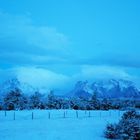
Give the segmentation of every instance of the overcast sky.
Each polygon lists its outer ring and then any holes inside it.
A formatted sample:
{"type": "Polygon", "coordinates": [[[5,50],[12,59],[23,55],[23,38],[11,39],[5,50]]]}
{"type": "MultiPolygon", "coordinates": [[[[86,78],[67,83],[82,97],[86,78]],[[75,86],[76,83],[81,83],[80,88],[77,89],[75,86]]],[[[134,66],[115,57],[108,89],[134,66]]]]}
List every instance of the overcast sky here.
{"type": "Polygon", "coordinates": [[[120,78],[132,80],[140,86],[140,10],[140,0],[1,0],[0,3],[0,76],[0,80],[4,80],[16,76],[21,80],[36,86],[45,86],[49,88],[56,88],[63,87],[71,82],[74,82],[78,80],[93,80],[103,78],[120,78]]]}

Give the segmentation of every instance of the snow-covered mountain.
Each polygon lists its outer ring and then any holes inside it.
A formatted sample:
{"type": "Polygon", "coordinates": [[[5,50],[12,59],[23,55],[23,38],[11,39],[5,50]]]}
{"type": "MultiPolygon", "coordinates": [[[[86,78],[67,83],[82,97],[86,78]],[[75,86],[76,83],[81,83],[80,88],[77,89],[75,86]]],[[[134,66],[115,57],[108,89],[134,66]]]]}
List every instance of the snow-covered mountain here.
{"type": "Polygon", "coordinates": [[[13,78],[13,79],[8,80],[1,84],[0,87],[0,95],[3,95],[9,92],[9,91],[13,91],[17,88],[21,90],[23,92],[21,93],[28,94],[29,95],[35,93],[33,92],[37,91],[37,89],[26,83],[24,83],[20,82],[17,78],[13,78]]]}
{"type": "MultiPolygon", "coordinates": [[[[93,93],[96,93],[98,97],[105,98],[103,97],[112,98],[133,98],[131,97],[138,98],[136,97],[140,98],[140,92],[136,87],[134,83],[130,81],[119,79],[121,80],[109,79],[111,80],[106,80],[98,81],[91,83],[90,83],[87,81],[78,81],[75,85],[74,89],[72,90],[67,94],[65,95],[68,97],[82,97],[87,98],[91,97],[93,93]]],[[[49,90],[48,89],[44,87],[39,89],[31,86],[30,84],[24,83],[20,81],[16,78],[14,78],[7,81],[0,85],[0,95],[5,95],[3,94],[10,92],[8,91],[14,90],[17,88],[21,90],[22,92],[22,93],[30,95],[36,93],[34,92],[38,91],[43,94],[48,94],[49,92],[49,90]]],[[[58,92],[62,92],[62,91],[57,90],[56,92],[55,90],[55,94],[59,95],[58,92]]],[[[60,95],[62,95],[61,93],[60,95]]],[[[64,93],[64,90],[63,92],[64,93]]]]}
{"type": "Polygon", "coordinates": [[[74,89],[67,94],[65,95],[68,97],[82,97],[87,98],[91,96],[93,91],[90,86],[88,82],[86,81],[82,82],[84,81],[78,81],[75,85],[74,89]]]}
{"type": "Polygon", "coordinates": [[[96,93],[98,97],[102,97],[115,98],[135,98],[139,97],[140,99],[140,94],[139,90],[138,90],[133,82],[125,80],[119,79],[120,80],[111,79],[109,80],[105,80],[93,82],[94,83],[90,84],[86,81],[78,81],[75,86],[73,90],[66,95],[69,97],[84,97],[88,98],[92,96],[93,93],[96,93]]]}
{"type": "Polygon", "coordinates": [[[29,95],[31,95],[35,93],[36,92],[40,92],[41,94],[48,95],[50,92],[51,91],[53,90],[54,94],[61,96],[60,95],[62,96],[62,93],[65,93],[65,90],[59,89],[49,89],[46,87],[36,87],[32,86],[28,83],[23,82],[17,79],[18,78],[13,78],[11,79],[10,79],[1,84],[0,85],[0,96],[3,95],[4,95],[9,92],[11,91],[15,91],[17,88],[21,90],[22,92],[23,93],[29,95]]]}

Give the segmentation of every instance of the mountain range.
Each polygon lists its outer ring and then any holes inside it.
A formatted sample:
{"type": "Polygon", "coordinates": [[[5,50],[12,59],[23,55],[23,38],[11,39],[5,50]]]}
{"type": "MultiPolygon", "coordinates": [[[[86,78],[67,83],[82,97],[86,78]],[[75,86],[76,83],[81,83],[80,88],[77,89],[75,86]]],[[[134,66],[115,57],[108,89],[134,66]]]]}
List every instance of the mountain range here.
{"type": "Polygon", "coordinates": [[[131,81],[120,79],[118,80],[114,79],[110,79],[108,80],[102,80],[91,83],[90,83],[87,81],[78,81],[75,85],[74,89],[70,91],[67,95],[69,97],[79,97],[88,98],[92,96],[92,95],[96,93],[97,97],[102,98],[140,98],[140,92],[133,82],[131,81]]]}
{"type": "MultiPolygon", "coordinates": [[[[68,92],[66,90],[67,94],[64,94],[63,97],[76,97],[89,98],[94,94],[96,93],[97,97],[102,98],[140,98],[140,92],[133,82],[131,81],[120,79],[111,79],[107,80],[103,80],[97,81],[90,83],[87,81],[78,81],[75,85],[73,89],[68,92]]],[[[26,83],[24,83],[20,82],[17,78],[15,78],[6,81],[0,85],[0,95],[2,95],[12,90],[14,90],[17,88],[18,88],[25,94],[31,95],[37,91],[38,91],[44,94],[44,93],[47,94],[50,89],[45,88],[43,89],[38,89],[26,83]]],[[[57,95],[57,91],[53,93],[57,95]]]]}

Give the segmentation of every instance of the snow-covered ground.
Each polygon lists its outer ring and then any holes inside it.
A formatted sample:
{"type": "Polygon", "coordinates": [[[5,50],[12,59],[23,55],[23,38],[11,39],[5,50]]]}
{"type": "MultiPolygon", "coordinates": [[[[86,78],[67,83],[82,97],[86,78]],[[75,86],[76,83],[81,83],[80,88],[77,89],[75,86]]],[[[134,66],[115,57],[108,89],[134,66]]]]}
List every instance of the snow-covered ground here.
{"type": "Polygon", "coordinates": [[[78,115],[77,117],[77,112],[74,110],[37,110],[29,111],[25,110],[27,111],[6,111],[6,117],[4,111],[0,111],[0,140],[104,140],[103,133],[105,127],[108,122],[117,122],[120,118],[123,113],[122,111],[120,112],[116,110],[106,111],[90,111],[90,115],[88,111],[78,111],[78,115]],[[14,112],[15,112],[15,121],[14,118],[14,112]],[[33,121],[32,118],[32,111],[33,113],[33,121]],[[50,113],[50,117],[49,119],[49,115],[50,113]]]}

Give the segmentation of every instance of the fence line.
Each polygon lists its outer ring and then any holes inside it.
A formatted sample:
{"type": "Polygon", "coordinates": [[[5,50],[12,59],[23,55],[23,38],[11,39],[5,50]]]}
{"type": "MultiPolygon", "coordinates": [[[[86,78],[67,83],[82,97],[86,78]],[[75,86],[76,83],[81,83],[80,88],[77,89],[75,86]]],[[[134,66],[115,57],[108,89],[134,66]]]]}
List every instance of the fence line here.
{"type": "MultiPolygon", "coordinates": [[[[122,111],[118,110],[116,111],[118,112],[114,111],[112,112],[111,110],[104,112],[106,111],[86,111],[88,110],[84,111],[76,110],[77,111],[71,110],[65,110],[61,112],[59,112],[59,114],[52,111],[50,110],[46,112],[48,113],[48,119],[55,118],[74,118],[74,114],[75,114],[75,118],[82,118],[82,117],[86,118],[95,117],[93,118],[97,117],[101,118],[106,117],[116,116],[120,117],[122,115],[122,111]],[[53,114],[54,113],[54,116],[53,114]]],[[[16,119],[21,118],[18,115],[18,111],[13,111],[13,120],[18,120],[16,119]]],[[[11,111],[4,111],[4,115],[6,118],[10,118],[8,117],[12,115],[10,115],[11,113],[11,111]]],[[[29,114],[25,117],[29,118],[27,117],[31,115],[31,120],[34,120],[35,118],[37,119],[37,117],[35,117],[34,111],[34,112],[31,112],[31,114],[29,114]]],[[[40,115],[40,113],[36,113],[36,116],[41,116],[40,115]]],[[[125,112],[124,110],[123,112],[125,112]]],[[[21,114],[19,115],[21,116],[21,114]]]]}

